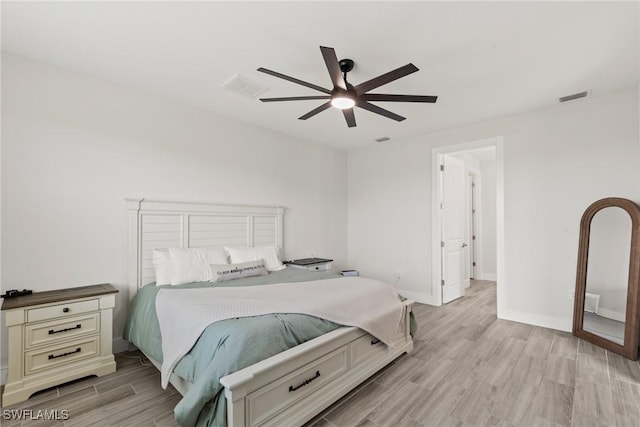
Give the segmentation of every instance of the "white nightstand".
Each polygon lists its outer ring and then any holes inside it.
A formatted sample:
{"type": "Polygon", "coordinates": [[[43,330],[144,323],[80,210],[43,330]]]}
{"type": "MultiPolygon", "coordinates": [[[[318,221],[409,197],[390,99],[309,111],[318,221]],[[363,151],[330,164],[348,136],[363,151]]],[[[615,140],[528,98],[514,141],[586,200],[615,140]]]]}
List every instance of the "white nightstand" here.
{"type": "Polygon", "coordinates": [[[317,258],[307,258],[303,259],[300,259],[284,262],[290,267],[308,270],[313,271],[325,271],[330,270],[333,260],[329,259],[317,258]]]}
{"type": "Polygon", "coordinates": [[[34,293],[29,295],[4,300],[2,308],[6,315],[9,345],[8,360],[8,376],[3,395],[3,406],[7,406],[26,400],[35,392],[69,381],[91,375],[101,376],[116,371],[116,366],[112,351],[112,314],[115,303],[115,294],[119,291],[109,284],[96,285],[34,293]]]}

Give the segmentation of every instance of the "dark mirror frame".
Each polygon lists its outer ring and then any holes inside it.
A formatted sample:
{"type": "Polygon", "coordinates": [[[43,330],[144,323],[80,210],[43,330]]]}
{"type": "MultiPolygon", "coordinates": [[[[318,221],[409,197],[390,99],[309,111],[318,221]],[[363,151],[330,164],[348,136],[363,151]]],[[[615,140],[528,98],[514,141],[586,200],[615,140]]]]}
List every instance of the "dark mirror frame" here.
{"type": "Polygon", "coordinates": [[[640,325],[640,206],[630,200],[622,198],[605,198],[595,202],[586,209],[581,219],[575,294],[573,334],[578,337],[632,360],[638,360],[640,325]],[[594,216],[601,210],[608,207],[616,207],[624,209],[631,217],[632,224],[630,258],[624,338],[624,345],[620,345],[583,329],[584,311],[591,222],[594,216]]]}

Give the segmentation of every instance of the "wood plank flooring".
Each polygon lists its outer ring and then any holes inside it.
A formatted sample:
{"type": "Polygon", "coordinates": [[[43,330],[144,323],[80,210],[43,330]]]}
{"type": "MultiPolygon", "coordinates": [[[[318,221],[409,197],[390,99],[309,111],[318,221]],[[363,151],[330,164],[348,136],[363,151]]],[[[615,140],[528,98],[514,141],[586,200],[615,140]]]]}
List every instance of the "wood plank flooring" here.
{"type": "MultiPolygon", "coordinates": [[[[495,282],[474,281],[466,296],[440,308],[417,304],[414,309],[419,325],[414,352],[400,358],[308,423],[306,427],[376,427],[387,426],[410,427],[483,426],[492,427],[529,426],[539,427],[554,426],[580,427],[585,426],[640,426],[640,365],[562,332],[496,319],[495,282]]],[[[116,354],[117,372],[104,377],[83,379],[38,393],[25,402],[4,409],[68,409],[71,417],[65,421],[2,421],[2,426],[103,426],[176,427],[172,410],[181,397],[175,389],[161,390],[159,372],[150,364],[141,364],[140,352],[116,354]]]]}

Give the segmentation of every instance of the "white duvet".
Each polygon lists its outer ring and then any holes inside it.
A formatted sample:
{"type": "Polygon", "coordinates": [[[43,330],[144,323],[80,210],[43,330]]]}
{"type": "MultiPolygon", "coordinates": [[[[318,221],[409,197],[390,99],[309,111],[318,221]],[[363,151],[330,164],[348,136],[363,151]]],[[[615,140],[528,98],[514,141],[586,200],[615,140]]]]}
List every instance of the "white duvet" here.
{"type": "Polygon", "coordinates": [[[395,291],[390,285],[375,280],[359,277],[343,277],[317,281],[241,287],[224,287],[189,289],[160,289],[157,295],[156,308],[162,339],[163,362],[161,372],[162,386],[166,389],[171,372],[182,357],[188,353],[206,327],[215,322],[227,319],[277,313],[294,313],[311,315],[347,326],[354,326],[364,330],[392,347],[402,332],[404,308],[395,291]]]}

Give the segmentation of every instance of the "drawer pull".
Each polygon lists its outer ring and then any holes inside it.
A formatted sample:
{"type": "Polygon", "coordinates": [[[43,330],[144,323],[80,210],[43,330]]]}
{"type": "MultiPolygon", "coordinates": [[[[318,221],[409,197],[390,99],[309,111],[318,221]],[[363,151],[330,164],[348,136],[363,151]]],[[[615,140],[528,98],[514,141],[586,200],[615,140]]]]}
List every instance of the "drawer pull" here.
{"type": "Polygon", "coordinates": [[[379,339],[375,339],[371,341],[371,344],[372,346],[377,344],[381,342],[380,341],[379,339]]]}
{"type": "Polygon", "coordinates": [[[79,346],[76,350],[69,352],[64,353],[57,355],[50,354],[48,357],[49,360],[53,359],[70,355],[81,352],[81,348],[79,346]]]}
{"type": "Polygon", "coordinates": [[[317,370],[315,376],[306,380],[299,385],[295,387],[291,386],[289,386],[289,392],[292,392],[297,390],[304,386],[309,384],[310,383],[314,380],[321,376],[320,372],[318,371],[317,370]]]}
{"type": "Polygon", "coordinates": [[[49,330],[48,333],[50,335],[64,332],[77,329],[81,329],[81,324],[77,324],[75,327],[63,328],[65,329],[57,330],[49,330]]]}
{"type": "Polygon", "coordinates": [[[70,311],[70,309],[68,307],[64,307],[62,311],[65,313],[71,312],[70,311]]]}

